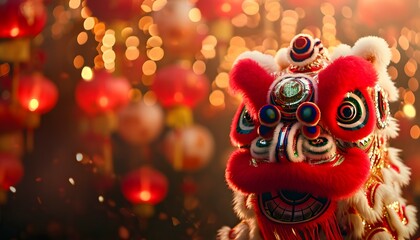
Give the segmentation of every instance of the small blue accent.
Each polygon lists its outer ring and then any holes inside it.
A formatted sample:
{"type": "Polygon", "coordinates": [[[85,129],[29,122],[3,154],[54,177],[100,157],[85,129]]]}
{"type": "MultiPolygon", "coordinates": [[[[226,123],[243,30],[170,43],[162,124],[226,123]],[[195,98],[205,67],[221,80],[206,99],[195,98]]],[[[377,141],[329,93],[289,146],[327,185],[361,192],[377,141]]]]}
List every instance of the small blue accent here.
{"type": "Polygon", "coordinates": [[[312,126],[312,127],[307,126],[306,128],[307,128],[308,133],[312,134],[316,133],[317,129],[317,127],[316,126],[312,126]]]}

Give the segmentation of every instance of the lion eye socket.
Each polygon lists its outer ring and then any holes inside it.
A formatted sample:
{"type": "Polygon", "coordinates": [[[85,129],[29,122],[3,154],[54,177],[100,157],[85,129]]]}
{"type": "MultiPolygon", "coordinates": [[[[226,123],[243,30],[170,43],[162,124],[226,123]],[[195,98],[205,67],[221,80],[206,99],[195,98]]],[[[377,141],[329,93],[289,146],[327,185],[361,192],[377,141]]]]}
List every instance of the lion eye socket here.
{"type": "Polygon", "coordinates": [[[365,99],[361,92],[356,90],[356,91],[348,93],[337,109],[337,115],[336,117],[338,125],[342,128],[346,130],[356,130],[361,128],[365,126],[368,120],[368,116],[367,111],[368,107],[365,99]]]}
{"type": "Polygon", "coordinates": [[[252,132],[255,127],[255,125],[252,118],[248,112],[248,110],[244,107],[239,118],[237,126],[237,132],[243,134],[247,134],[251,132],[252,132]]]}

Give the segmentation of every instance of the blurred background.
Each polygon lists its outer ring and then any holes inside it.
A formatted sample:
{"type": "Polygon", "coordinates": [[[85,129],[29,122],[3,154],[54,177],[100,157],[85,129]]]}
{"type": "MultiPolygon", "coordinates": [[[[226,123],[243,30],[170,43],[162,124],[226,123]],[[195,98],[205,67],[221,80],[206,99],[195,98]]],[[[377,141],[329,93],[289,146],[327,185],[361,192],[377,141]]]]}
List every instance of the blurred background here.
{"type": "Polygon", "coordinates": [[[418,109],[420,70],[420,0],[135,0],[0,0],[0,239],[215,239],[217,230],[224,225],[234,226],[238,221],[231,208],[232,195],[224,180],[224,171],[227,158],[234,148],[229,141],[230,122],[241,99],[230,94],[228,88],[228,73],[236,56],[247,50],[254,50],[273,55],[299,33],[308,33],[320,39],[332,51],[340,42],[352,45],[360,36],[375,35],[385,39],[392,50],[392,61],[388,70],[400,92],[400,99],[391,105],[392,114],[400,121],[400,136],[390,142],[392,146],[402,149],[401,156],[413,172],[411,184],[405,188],[405,196],[410,204],[420,205],[420,154],[418,150],[420,133],[418,109]]]}

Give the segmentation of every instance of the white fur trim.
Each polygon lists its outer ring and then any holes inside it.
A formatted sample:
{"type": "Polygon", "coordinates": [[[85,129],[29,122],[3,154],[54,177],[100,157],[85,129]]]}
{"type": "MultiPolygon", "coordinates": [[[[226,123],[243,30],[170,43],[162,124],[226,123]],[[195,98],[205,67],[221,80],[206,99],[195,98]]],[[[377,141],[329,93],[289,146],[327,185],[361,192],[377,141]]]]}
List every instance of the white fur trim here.
{"type": "Polygon", "coordinates": [[[335,47],[331,56],[331,59],[332,61],[340,57],[345,56],[351,55],[351,46],[350,46],[346,44],[341,44],[335,47]]]}
{"type": "Polygon", "coordinates": [[[276,55],[274,57],[275,61],[278,65],[280,69],[286,69],[290,64],[289,58],[287,56],[288,52],[288,48],[281,48],[281,49],[277,51],[276,55]]]}
{"type": "Polygon", "coordinates": [[[255,214],[253,210],[249,200],[251,195],[247,194],[244,194],[238,191],[234,191],[233,195],[233,209],[234,211],[238,216],[241,220],[247,219],[255,217],[255,214]]]}
{"type": "Polygon", "coordinates": [[[417,209],[416,207],[411,205],[407,205],[405,210],[406,216],[408,220],[408,224],[406,225],[408,233],[410,236],[414,235],[418,228],[417,215],[417,209]]]}
{"type": "Polygon", "coordinates": [[[256,218],[255,218],[248,220],[248,222],[249,225],[251,230],[250,233],[250,240],[263,240],[262,235],[261,237],[259,226],[258,228],[258,223],[256,218]]]}
{"type": "Polygon", "coordinates": [[[393,237],[390,233],[383,231],[384,232],[379,232],[373,235],[370,239],[375,240],[389,240],[393,239],[393,237]]]}
{"type": "Polygon", "coordinates": [[[246,52],[241,53],[236,59],[233,65],[234,67],[240,60],[247,59],[251,59],[254,61],[263,68],[269,73],[274,73],[279,71],[279,67],[276,63],[272,55],[264,54],[258,51],[244,51],[246,52]]]}
{"type": "Polygon", "coordinates": [[[384,39],[374,36],[368,36],[359,39],[354,45],[352,49],[353,55],[359,56],[372,62],[374,66],[377,71],[385,69],[390,62],[392,56],[391,52],[387,43],[384,39]]]}
{"type": "Polygon", "coordinates": [[[231,228],[227,226],[224,226],[218,230],[216,239],[219,240],[232,240],[229,237],[229,233],[231,230],[231,228]]]}
{"type": "Polygon", "coordinates": [[[398,136],[399,132],[399,125],[397,121],[398,120],[391,116],[389,116],[388,119],[388,126],[387,126],[383,129],[377,129],[376,133],[379,135],[382,135],[391,138],[395,138],[398,136]]]}
{"type": "Polygon", "coordinates": [[[377,187],[374,197],[374,201],[373,206],[369,205],[367,197],[363,189],[359,190],[355,195],[348,200],[351,206],[354,206],[364,219],[369,223],[374,223],[380,219],[382,215],[383,206],[391,203],[398,200],[398,196],[395,196],[393,192],[391,187],[384,184],[377,187]]]}
{"type": "Polygon", "coordinates": [[[351,223],[351,227],[353,230],[350,235],[351,237],[351,239],[361,239],[364,232],[364,226],[362,220],[359,215],[355,214],[348,214],[350,215],[349,218],[351,223]]]}
{"type": "Polygon", "coordinates": [[[398,90],[395,85],[395,82],[393,81],[392,80],[388,73],[386,68],[381,69],[377,70],[378,78],[378,82],[381,88],[383,88],[388,95],[388,99],[390,102],[394,102],[398,100],[399,98],[399,94],[398,90]]]}
{"type": "Polygon", "coordinates": [[[401,186],[406,185],[408,184],[410,180],[411,170],[406,165],[402,163],[401,159],[399,156],[399,152],[400,154],[401,150],[396,148],[390,147],[388,147],[388,157],[391,163],[395,165],[399,168],[399,173],[392,169],[393,173],[393,174],[397,175],[391,180],[393,181],[397,181],[401,186]]]}
{"type": "Polygon", "coordinates": [[[417,228],[417,223],[415,219],[417,210],[414,206],[407,206],[405,211],[407,218],[408,223],[405,225],[402,223],[398,215],[393,209],[388,207],[386,208],[388,213],[390,217],[390,222],[389,222],[394,229],[396,229],[398,235],[398,239],[407,239],[411,236],[410,235],[414,234],[417,228]]]}
{"type": "Polygon", "coordinates": [[[229,227],[225,226],[218,230],[217,239],[220,240],[262,240],[262,238],[259,232],[259,230],[255,219],[251,219],[249,220],[245,220],[241,222],[232,229],[229,227]],[[232,237],[235,237],[233,238],[228,238],[232,230],[233,232],[232,237]]]}
{"type": "Polygon", "coordinates": [[[246,221],[243,221],[237,225],[233,228],[236,237],[233,239],[238,240],[249,240],[250,238],[250,228],[246,221]]]}

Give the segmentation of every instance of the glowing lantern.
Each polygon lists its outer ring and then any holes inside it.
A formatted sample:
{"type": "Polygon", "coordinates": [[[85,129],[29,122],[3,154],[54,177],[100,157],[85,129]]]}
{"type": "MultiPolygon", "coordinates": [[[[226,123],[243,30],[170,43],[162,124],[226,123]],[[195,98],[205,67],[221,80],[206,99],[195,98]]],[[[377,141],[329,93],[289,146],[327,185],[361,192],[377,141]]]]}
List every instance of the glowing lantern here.
{"type": "Polygon", "coordinates": [[[220,18],[225,18],[230,19],[234,17],[242,12],[242,6],[243,0],[211,0],[213,1],[205,0],[199,0],[196,2],[196,6],[201,12],[202,16],[208,20],[214,20],[220,18]]]}
{"type": "Polygon", "coordinates": [[[160,106],[156,105],[151,106],[147,105],[142,102],[133,102],[127,106],[119,112],[118,125],[118,132],[123,139],[130,144],[135,145],[143,145],[149,143],[157,138],[161,132],[163,128],[164,119],[164,115],[163,111],[160,106]]]}
{"type": "Polygon", "coordinates": [[[58,97],[58,92],[56,86],[49,80],[39,73],[23,76],[19,79],[18,90],[18,98],[19,102],[23,108],[31,112],[42,114],[49,111],[56,105],[58,97]]]}
{"type": "Polygon", "coordinates": [[[151,167],[145,166],[133,171],[128,173],[122,180],[122,192],[125,198],[129,201],[134,204],[150,204],[154,205],[162,201],[166,196],[168,189],[168,181],[166,177],[162,173],[151,167]]]}
{"type": "Polygon", "coordinates": [[[0,153],[0,188],[7,190],[12,186],[13,186],[19,182],[23,176],[24,171],[21,163],[19,159],[15,156],[11,154],[5,153],[0,153]]]}
{"type": "Polygon", "coordinates": [[[199,125],[192,125],[183,128],[171,130],[165,137],[164,142],[164,153],[167,159],[173,166],[175,170],[191,171],[195,171],[200,169],[206,165],[211,159],[214,149],[214,140],[209,130],[199,125]]]}
{"type": "Polygon", "coordinates": [[[6,38],[29,37],[35,36],[41,32],[45,25],[46,21],[46,12],[45,8],[43,4],[43,0],[4,0],[0,2],[0,16],[2,16],[0,28],[0,38],[6,38]]]}
{"type": "Polygon", "coordinates": [[[172,107],[181,105],[193,108],[195,106],[202,100],[203,100],[208,93],[209,89],[209,85],[208,80],[205,76],[196,74],[191,70],[178,65],[173,65],[162,68],[157,74],[152,86],[151,86],[162,106],[167,107],[172,107]]]}
{"type": "Polygon", "coordinates": [[[205,31],[199,30],[199,18],[194,22],[190,19],[189,14],[193,6],[189,1],[169,1],[163,9],[154,13],[153,18],[157,25],[160,37],[163,39],[163,47],[169,52],[178,56],[193,56],[201,49],[203,40],[207,32],[205,31]]]}
{"type": "Polygon", "coordinates": [[[94,73],[93,78],[89,81],[82,80],[77,84],[75,94],[77,104],[84,112],[90,115],[96,115],[100,113],[104,113],[108,111],[113,111],[129,103],[129,96],[130,84],[126,78],[122,77],[113,77],[112,74],[104,70],[100,70],[95,72],[94,73]]]}
{"type": "Polygon", "coordinates": [[[100,21],[111,22],[117,20],[127,21],[134,17],[134,16],[138,16],[142,13],[141,8],[141,3],[144,1],[138,0],[87,0],[86,3],[89,8],[92,12],[93,16],[97,17],[100,21]]]}

